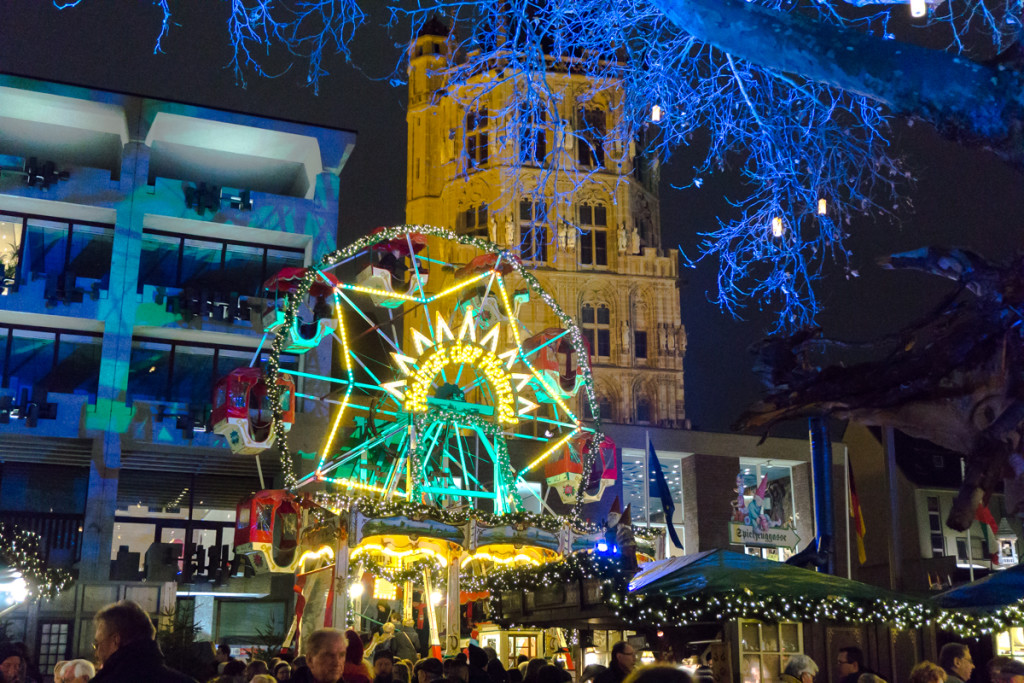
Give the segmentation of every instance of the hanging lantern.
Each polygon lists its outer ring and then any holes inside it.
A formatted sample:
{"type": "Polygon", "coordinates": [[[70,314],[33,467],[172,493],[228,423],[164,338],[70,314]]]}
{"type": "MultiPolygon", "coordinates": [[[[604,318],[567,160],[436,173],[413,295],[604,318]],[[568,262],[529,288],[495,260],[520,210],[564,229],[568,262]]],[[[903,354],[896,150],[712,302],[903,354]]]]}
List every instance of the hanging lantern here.
{"type": "Polygon", "coordinates": [[[661,121],[663,112],[662,108],[656,104],[652,106],[651,115],[651,121],[656,123],[661,121]]]}
{"type": "Polygon", "coordinates": [[[927,9],[926,0],[910,0],[910,10],[912,18],[921,18],[927,15],[927,9]]]}
{"type": "Polygon", "coordinates": [[[784,230],[784,226],[783,221],[781,217],[773,217],[771,227],[773,237],[777,238],[782,237],[784,230]]]}
{"type": "Polygon", "coordinates": [[[825,215],[827,212],[827,200],[824,198],[819,198],[817,204],[817,211],[818,215],[825,215]]]}

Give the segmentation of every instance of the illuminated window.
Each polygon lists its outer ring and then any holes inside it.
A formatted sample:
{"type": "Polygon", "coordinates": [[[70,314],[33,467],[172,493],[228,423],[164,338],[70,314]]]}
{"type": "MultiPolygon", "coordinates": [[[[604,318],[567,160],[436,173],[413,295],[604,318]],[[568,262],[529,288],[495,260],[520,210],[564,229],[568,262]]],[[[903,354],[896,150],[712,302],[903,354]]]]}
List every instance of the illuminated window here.
{"type": "Polygon", "coordinates": [[[584,204],[579,207],[579,226],[582,232],[579,243],[579,249],[580,263],[584,265],[607,266],[607,211],[604,205],[596,205],[584,204]]]}
{"type": "Polygon", "coordinates": [[[39,634],[37,655],[36,659],[40,672],[44,675],[49,675],[58,661],[70,659],[70,623],[66,621],[44,621],[39,624],[39,634]]]}
{"type": "Polygon", "coordinates": [[[591,304],[584,304],[581,310],[581,329],[589,345],[592,356],[607,360],[610,356],[610,310],[603,304],[599,305],[596,310],[591,304]]]}
{"type": "Polygon", "coordinates": [[[935,496],[928,496],[927,503],[930,537],[933,557],[937,557],[945,555],[945,545],[939,497],[935,496]]]}
{"type": "Polygon", "coordinates": [[[486,106],[480,106],[467,112],[465,120],[465,153],[467,171],[487,165],[488,160],[488,112],[486,106]]]}
{"type": "Polygon", "coordinates": [[[44,328],[0,325],[0,364],[2,368],[2,388],[11,390],[13,395],[18,396],[22,389],[27,389],[30,395],[35,395],[36,391],[88,395],[93,402],[96,398],[102,347],[102,335],[96,332],[60,331],[44,328]]]}
{"type": "Polygon", "coordinates": [[[535,202],[525,198],[520,203],[520,253],[523,260],[541,262],[547,262],[548,231],[546,207],[543,202],[535,202]]]}
{"type": "Polygon", "coordinates": [[[741,665],[740,680],[744,683],[776,683],[779,678],[791,655],[803,653],[802,624],[793,622],[781,622],[777,624],[768,624],[750,620],[740,620],[740,641],[739,645],[741,665]]]}
{"type": "Polygon", "coordinates": [[[474,207],[470,207],[461,212],[457,215],[456,230],[459,234],[465,234],[484,238],[488,238],[489,234],[487,223],[488,217],[488,208],[486,204],[481,204],[474,207]]]}
{"type": "Polygon", "coordinates": [[[603,144],[606,134],[606,119],[605,112],[596,108],[581,108],[577,113],[578,128],[576,132],[577,136],[578,162],[581,167],[603,167],[605,158],[603,144]]]}

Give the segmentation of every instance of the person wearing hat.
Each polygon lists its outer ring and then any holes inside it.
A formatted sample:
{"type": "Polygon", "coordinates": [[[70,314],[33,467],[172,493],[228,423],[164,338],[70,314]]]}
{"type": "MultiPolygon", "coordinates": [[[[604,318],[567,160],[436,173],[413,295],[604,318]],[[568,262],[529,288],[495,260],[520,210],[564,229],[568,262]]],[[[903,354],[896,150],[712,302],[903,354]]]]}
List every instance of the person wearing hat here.
{"type": "Polygon", "coordinates": [[[23,683],[23,678],[21,674],[23,659],[19,651],[11,645],[0,650],[0,680],[3,683],[23,683]]]}
{"type": "Polygon", "coordinates": [[[393,679],[393,675],[394,663],[391,651],[387,649],[374,651],[372,663],[374,677],[372,683],[391,683],[393,679]]]}
{"type": "Polygon", "coordinates": [[[433,658],[425,658],[419,660],[415,665],[413,671],[414,683],[429,683],[440,680],[443,676],[443,666],[440,660],[433,658]]]}
{"type": "Polygon", "coordinates": [[[581,675],[580,683],[587,683],[592,680],[600,674],[607,670],[607,667],[599,664],[590,664],[585,667],[582,672],[581,675]]]}

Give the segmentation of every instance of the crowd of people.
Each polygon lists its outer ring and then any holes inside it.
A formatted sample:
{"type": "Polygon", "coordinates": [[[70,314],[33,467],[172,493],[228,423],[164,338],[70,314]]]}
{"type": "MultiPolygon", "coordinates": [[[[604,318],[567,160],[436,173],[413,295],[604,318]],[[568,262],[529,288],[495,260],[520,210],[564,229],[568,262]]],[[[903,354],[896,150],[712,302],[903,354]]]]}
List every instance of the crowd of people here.
{"type": "MultiPolygon", "coordinates": [[[[505,668],[494,649],[470,644],[467,650],[450,659],[420,658],[420,644],[413,626],[393,616],[373,637],[331,628],[320,629],[306,637],[303,656],[246,661],[233,658],[230,646],[221,643],[210,663],[209,675],[200,677],[203,683],[478,683],[571,683],[573,678],[560,662],[520,655],[515,666],[505,668]]],[[[82,659],[58,662],[52,671],[54,683],[197,683],[197,679],[169,667],[156,641],[156,631],[148,614],[135,602],[123,601],[104,607],[94,618],[95,663],[82,659]]],[[[714,671],[709,666],[698,667],[693,676],[672,664],[637,665],[637,653],[627,641],[612,645],[609,666],[589,665],[580,673],[579,683],[730,683],[716,680],[714,671]]],[[[922,660],[909,673],[909,683],[965,683],[971,679],[975,666],[969,647],[958,642],[942,646],[937,663],[922,660]]],[[[0,648],[0,683],[43,683],[40,673],[31,663],[23,644],[0,648]]],[[[839,683],[887,683],[883,677],[866,666],[864,654],[857,646],[840,648],[836,662],[839,683]]],[[[798,654],[789,657],[779,678],[780,683],[815,683],[820,669],[810,656],[798,654]]],[[[1008,657],[995,657],[986,665],[989,683],[1024,683],[1024,663],[1008,657]]]]}

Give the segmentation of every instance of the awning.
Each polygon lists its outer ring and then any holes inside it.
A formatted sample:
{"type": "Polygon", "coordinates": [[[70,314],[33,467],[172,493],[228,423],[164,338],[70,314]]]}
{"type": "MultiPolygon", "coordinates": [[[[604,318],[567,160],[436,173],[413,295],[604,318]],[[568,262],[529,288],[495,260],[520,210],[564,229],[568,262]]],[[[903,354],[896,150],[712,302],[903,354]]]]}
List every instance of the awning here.
{"type": "Polygon", "coordinates": [[[934,603],[945,609],[970,609],[976,611],[993,611],[1024,599],[1024,565],[1018,565],[1011,568],[993,573],[977,581],[943,592],[934,598],[934,603]]]}

